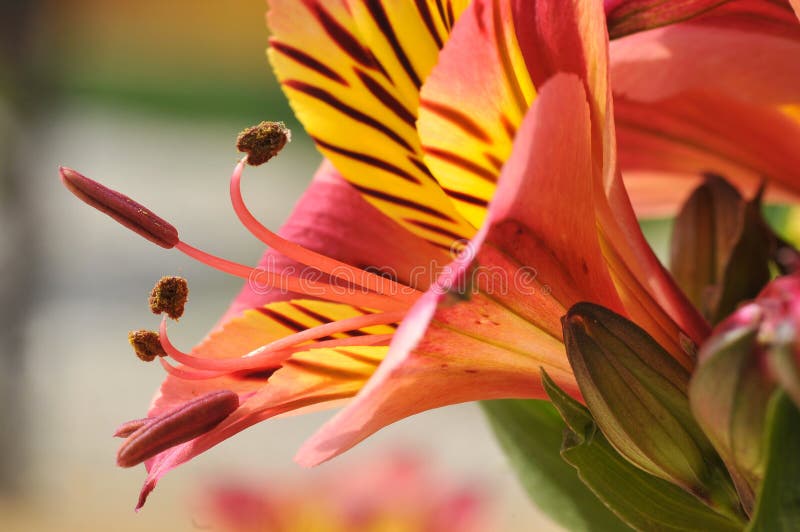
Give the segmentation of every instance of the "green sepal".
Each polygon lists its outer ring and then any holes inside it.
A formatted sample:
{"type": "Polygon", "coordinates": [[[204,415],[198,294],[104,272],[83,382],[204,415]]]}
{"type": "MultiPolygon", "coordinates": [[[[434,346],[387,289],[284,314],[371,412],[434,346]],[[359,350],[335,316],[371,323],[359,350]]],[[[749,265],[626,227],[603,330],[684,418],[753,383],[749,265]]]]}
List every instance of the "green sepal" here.
{"type": "Polygon", "coordinates": [[[711,443],[693,418],[687,395],[689,373],[645,331],[627,319],[601,306],[589,303],[579,303],[571,308],[562,321],[568,357],[581,392],[594,419],[611,445],[632,464],[655,476],[676,484],[719,510],[737,514],[741,512],[735,489],[725,468],[711,443]]]}
{"type": "Polygon", "coordinates": [[[496,400],[482,402],[481,405],[499,442],[522,485],[533,502],[554,521],[569,531],[603,532],[611,530],[630,530],[627,526],[601,503],[591,490],[583,484],[574,468],[562,459],[560,451],[565,424],[558,412],[549,402],[537,400],[496,400]]]}
{"type": "Polygon", "coordinates": [[[767,464],[756,507],[748,532],[800,532],[800,410],[784,392],[778,390],[770,401],[765,430],[765,442],[767,457],[767,464]]]}
{"type": "Polygon", "coordinates": [[[623,521],[636,530],[657,532],[664,531],[742,531],[743,524],[715,512],[681,488],[647,473],[633,465],[618,453],[598,428],[588,410],[561,390],[543,371],[542,378],[545,391],[567,424],[561,451],[562,457],[576,469],[581,480],[623,521]]]}

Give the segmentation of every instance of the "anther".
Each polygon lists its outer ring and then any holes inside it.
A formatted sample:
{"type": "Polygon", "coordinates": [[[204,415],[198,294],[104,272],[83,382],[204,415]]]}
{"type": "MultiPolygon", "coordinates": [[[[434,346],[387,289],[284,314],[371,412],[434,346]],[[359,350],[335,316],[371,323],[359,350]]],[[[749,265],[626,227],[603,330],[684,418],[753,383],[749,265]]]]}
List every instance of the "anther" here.
{"type": "Polygon", "coordinates": [[[166,356],[166,353],[163,348],[160,341],[159,333],[154,331],[142,330],[128,332],[128,339],[138,358],[146,362],[151,362],[156,358],[166,356]]]}
{"type": "Polygon", "coordinates": [[[179,243],[178,231],[170,224],[127,196],[104,186],[67,167],[60,167],[59,171],[62,182],[74,195],[86,203],[106,214],[143,237],[160,246],[169,249],[179,243]]]}
{"type": "Polygon", "coordinates": [[[230,390],[222,390],[207,394],[185,404],[172,412],[163,415],[144,424],[131,434],[118,451],[117,464],[121,467],[132,467],[170,448],[193,439],[210,431],[237,409],[239,405],[239,396],[230,390]]]}
{"type": "Polygon", "coordinates": [[[276,122],[264,121],[257,125],[247,128],[240,133],[237,138],[237,148],[239,151],[247,154],[247,161],[250,165],[257,166],[265,163],[278,154],[281,150],[291,139],[291,135],[290,130],[286,128],[284,122],[276,122]]]}
{"type": "Polygon", "coordinates": [[[150,418],[145,418],[128,421],[124,423],[118,427],[115,431],[113,435],[115,437],[126,438],[139,429],[143,426],[147,424],[153,420],[150,418]]]}
{"type": "Polygon", "coordinates": [[[183,314],[186,302],[188,298],[188,284],[184,278],[175,276],[165,276],[160,279],[153,288],[149,297],[149,302],[150,310],[155,314],[159,314],[166,313],[171,319],[176,320],[180,318],[183,314]]]}

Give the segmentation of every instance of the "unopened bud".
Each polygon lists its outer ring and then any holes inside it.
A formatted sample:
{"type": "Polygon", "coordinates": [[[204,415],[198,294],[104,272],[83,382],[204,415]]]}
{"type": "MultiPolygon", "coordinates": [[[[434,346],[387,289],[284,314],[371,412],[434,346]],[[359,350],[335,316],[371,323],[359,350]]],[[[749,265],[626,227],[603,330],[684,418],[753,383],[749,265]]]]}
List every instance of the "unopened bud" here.
{"type": "Polygon", "coordinates": [[[730,0],[699,0],[677,1],[651,0],[606,0],[605,4],[609,36],[613,39],[634,33],[651,29],[683,21],[703,13],[730,0]]]}
{"type": "Polygon", "coordinates": [[[716,327],[699,352],[698,363],[690,385],[690,399],[693,412],[732,473],[745,508],[750,510],[754,504],[755,494],[764,476],[766,454],[764,434],[768,405],[776,390],[781,387],[800,405],[800,344],[797,337],[800,332],[800,273],[779,278],[769,283],[756,299],[740,308],[716,327]]]}
{"type": "Polygon", "coordinates": [[[77,197],[86,203],[111,217],[121,224],[154,243],[169,250],[179,243],[178,231],[170,224],[150,211],[145,207],[127,196],[111,189],[67,167],[60,167],[59,171],[63,184],[77,197]]]}
{"type": "Polygon", "coordinates": [[[770,264],[777,244],[775,236],[762,218],[760,195],[748,203],[736,189],[719,176],[708,174],[704,183],[691,194],[676,218],[672,236],[670,268],[674,278],[690,299],[713,324],[734,311],[740,302],[755,297],[770,279],[770,264]]]}
{"type": "Polygon", "coordinates": [[[733,486],[713,447],[693,418],[687,395],[689,374],[677,361],[643,330],[628,320],[601,306],[588,303],[579,303],[571,308],[563,320],[563,328],[568,357],[581,392],[599,428],[619,453],[636,466],[656,476],[678,485],[714,507],[735,513],[738,504],[733,486]]]}

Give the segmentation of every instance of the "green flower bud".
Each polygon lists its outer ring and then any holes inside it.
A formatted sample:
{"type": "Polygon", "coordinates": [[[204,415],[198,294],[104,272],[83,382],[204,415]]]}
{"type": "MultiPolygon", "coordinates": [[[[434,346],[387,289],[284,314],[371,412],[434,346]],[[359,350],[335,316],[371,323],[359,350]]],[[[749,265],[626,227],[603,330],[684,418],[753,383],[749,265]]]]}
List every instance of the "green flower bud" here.
{"type": "Polygon", "coordinates": [[[579,303],[571,308],[563,321],[564,336],[570,362],[582,394],[599,428],[619,453],[636,466],[653,475],[678,485],[720,511],[733,515],[739,512],[738,500],[728,474],[713,447],[692,416],[687,393],[690,374],[648,334],[630,321],[600,306],[588,303],[579,303]]]}

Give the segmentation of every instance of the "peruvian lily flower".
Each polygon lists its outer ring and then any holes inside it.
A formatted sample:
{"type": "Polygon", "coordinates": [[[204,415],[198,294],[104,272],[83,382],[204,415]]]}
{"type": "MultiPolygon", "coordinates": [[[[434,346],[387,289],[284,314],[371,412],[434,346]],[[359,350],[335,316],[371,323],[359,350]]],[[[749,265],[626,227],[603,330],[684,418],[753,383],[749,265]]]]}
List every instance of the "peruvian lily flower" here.
{"type": "MultiPolygon", "coordinates": [[[[767,180],[767,201],[796,200],[800,195],[800,61],[800,24],[796,15],[798,2],[735,0],[726,2],[673,2],[690,9],[713,3],[719,5],[683,22],[633,34],[611,41],[610,52],[620,165],[633,203],[639,215],[660,215],[674,212],[708,172],[724,176],[748,198],[753,198],[763,180],[767,180]]],[[[605,1],[610,18],[617,12],[634,11],[644,0],[605,1]]]]}
{"type": "Polygon", "coordinates": [[[270,55],[279,78],[300,120],[327,159],[279,237],[265,229],[247,209],[238,190],[245,160],[237,165],[230,182],[233,205],[244,225],[271,248],[256,270],[214,257],[183,242],[174,228],[136,203],[66,168],[61,171],[65,183],[80,197],[162,246],[175,248],[215,268],[251,280],[215,331],[188,354],[171,345],[164,323],[160,332],[164,350],[179,366],[160,360],[169,374],[146,418],[123,426],[117,434],[128,438],[117,460],[126,467],[144,460],[149,473],[138,506],[163,474],[250,425],[277,415],[346,403],[346,407],[306,443],[296,457],[303,466],[331,459],[389,423],[431,408],[482,399],[544,397],[539,378],[542,367],[565,391],[581,397],[564,352],[560,318],[578,301],[598,302],[643,326],[683,367],[692,368],[693,347],[707,335],[707,325],[674,284],[643,239],[617,169],[612,103],[608,82],[608,40],[602,5],[591,0],[560,2],[557,10],[547,1],[400,2],[319,0],[272,0],[269,20],[273,33],[270,55]],[[454,262],[448,254],[454,241],[468,241],[454,262]]]}

